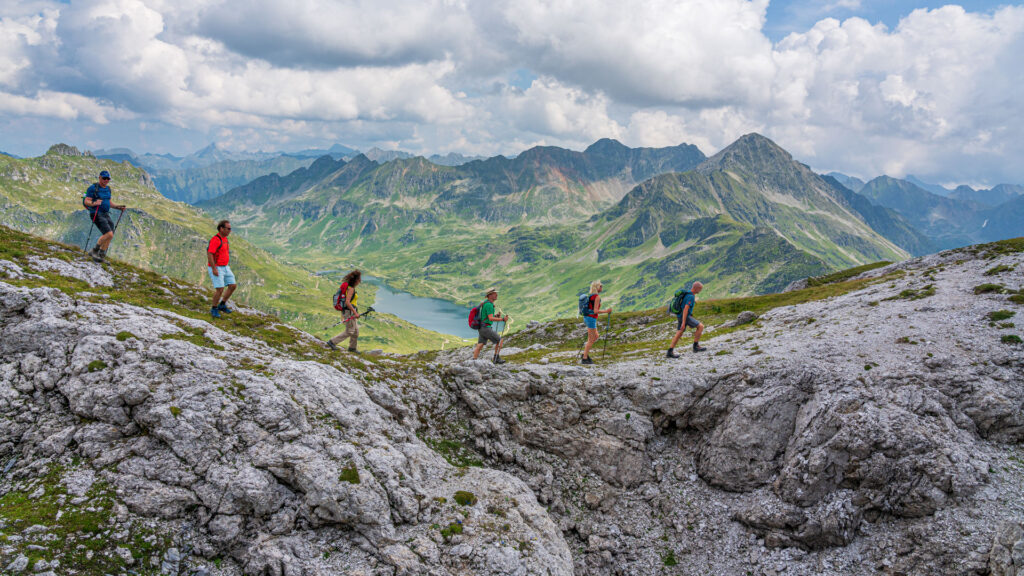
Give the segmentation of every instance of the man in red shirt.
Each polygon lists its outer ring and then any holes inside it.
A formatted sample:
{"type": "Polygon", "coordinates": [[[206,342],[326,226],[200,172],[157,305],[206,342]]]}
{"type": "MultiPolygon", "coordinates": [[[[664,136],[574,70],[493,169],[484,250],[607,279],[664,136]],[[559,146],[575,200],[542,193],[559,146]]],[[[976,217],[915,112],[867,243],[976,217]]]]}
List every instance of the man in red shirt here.
{"type": "Polygon", "coordinates": [[[232,313],[226,303],[237,287],[234,276],[229,266],[229,243],[227,238],[231,232],[231,226],[229,220],[222,220],[217,224],[218,233],[210,240],[207,251],[208,267],[208,272],[213,283],[215,290],[210,314],[214,318],[220,318],[220,313],[232,313]]]}

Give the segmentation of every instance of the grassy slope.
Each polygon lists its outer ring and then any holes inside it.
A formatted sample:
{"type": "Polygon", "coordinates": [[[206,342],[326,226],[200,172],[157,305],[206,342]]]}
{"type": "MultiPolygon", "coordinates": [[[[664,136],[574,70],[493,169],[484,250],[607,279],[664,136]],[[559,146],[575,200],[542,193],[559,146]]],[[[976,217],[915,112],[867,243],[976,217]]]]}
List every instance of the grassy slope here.
{"type": "MultiPolygon", "coordinates": [[[[112,173],[115,202],[129,205],[110,252],[110,256],[203,286],[196,292],[206,298],[209,294],[204,255],[206,243],[215,229],[214,221],[190,206],[168,200],[147,184],[145,173],[132,166],[89,157],[49,154],[42,157],[23,160],[0,156],[0,212],[8,226],[63,241],[84,245],[90,226],[86,213],[81,207],[81,195],[101,168],[112,173]]],[[[319,336],[325,335],[323,328],[337,321],[338,315],[328,304],[336,287],[315,278],[299,267],[284,265],[267,252],[236,236],[232,240],[232,266],[239,283],[238,299],[319,336]]],[[[362,331],[363,348],[381,347],[388,351],[405,352],[440,346],[445,336],[413,326],[396,318],[383,315],[367,319],[362,331]]],[[[205,310],[207,305],[199,300],[197,310],[205,310]]]]}

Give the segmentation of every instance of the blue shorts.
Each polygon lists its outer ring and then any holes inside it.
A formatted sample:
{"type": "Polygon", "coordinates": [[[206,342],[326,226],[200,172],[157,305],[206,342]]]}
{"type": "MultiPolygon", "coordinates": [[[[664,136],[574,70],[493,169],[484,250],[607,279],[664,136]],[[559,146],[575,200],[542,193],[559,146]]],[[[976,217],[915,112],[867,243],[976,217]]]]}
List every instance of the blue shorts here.
{"type": "Polygon", "coordinates": [[[229,266],[218,266],[218,275],[215,276],[212,272],[212,268],[208,267],[208,273],[213,283],[214,288],[217,289],[223,288],[227,286],[236,284],[235,278],[229,266]]]}
{"type": "MultiPolygon", "coordinates": [[[[686,319],[686,326],[693,328],[697,328],[701,323],[698,319],[694,318],[692,315],[688,315],[686,319]]],[[[683,319],[681,315],[677,317],[677,330],[684,329],[683,324],[683,319]]]]}
{"type": "Polygon", "coordinates": [[[584,323],[587,329],[597,329],[597,318],[588,316],[584,316],[584,323]]]}

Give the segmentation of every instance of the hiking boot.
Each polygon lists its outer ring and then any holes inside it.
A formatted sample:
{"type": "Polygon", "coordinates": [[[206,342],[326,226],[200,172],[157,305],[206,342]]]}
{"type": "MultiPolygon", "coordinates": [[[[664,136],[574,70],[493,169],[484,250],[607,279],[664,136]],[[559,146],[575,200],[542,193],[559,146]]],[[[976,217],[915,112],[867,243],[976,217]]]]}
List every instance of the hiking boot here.
{"type": "Polygon", "coordinates": [[[587,365],[591,365],[596,363],[590,358],[588,357],[584,357],[586,358],[582,358],[581,363],[582,364],[587,365]]]}
{"type": "Polygon", "coordinates": [[[329,340],[325,343],[327,347],[334,351],[338,350],[337,346],[331,341],[329,340]]]}
{"type": "Polygon", "coordinates": [[[99,251],[99,255],[101,259],[101,261],[105,261],[105,260],[107,256],[107,251],[106,249],[102,249],[99,251]]]}
{"type": "Polygon", "coordinates": [[[350,348],[346,349],[348,350],[348,352],[359,355],[360,354],[362,354],[355,348],[350,347],[350,348]]]}
{"type": "Polygon", "coordinates": [[[494,364],[504,364],[507,362],[504,360],[500,357],[495,357],[493,361],[494,364]]]}
{"type": "Polygon", "coordinates": [[[227,307],[226,303],[222,302],[221,302],[217,308],[219,312],[226,313],[232,313],[232,310],[227,307]]]}
{"type": "Polygon", "coordinates": [[[217,308],[213,307],[211,307],[211,311],[210,312],[213,319],[221,318],[221,316],[217,308]]]}
{"type": "Polygon", "coordinates": [[[666,357],[669,358],[679,358],[680,356],[675,353],[673,349],[669,349],[667,352],[666,357]]]}
{"type": "Polygon", "coordinates": [[[706,348],[701,346],[697,343],[693,343],[693,351],[695,352],[699,352],[706,351],[706,348]]]}
{"type": "Polygon", "coordinates": [[[87,253],[94,262],[99,263],[103,262],[103,257],[101,254],[102,252],[98,246],[96,246],[91,250],[87,253]]]}

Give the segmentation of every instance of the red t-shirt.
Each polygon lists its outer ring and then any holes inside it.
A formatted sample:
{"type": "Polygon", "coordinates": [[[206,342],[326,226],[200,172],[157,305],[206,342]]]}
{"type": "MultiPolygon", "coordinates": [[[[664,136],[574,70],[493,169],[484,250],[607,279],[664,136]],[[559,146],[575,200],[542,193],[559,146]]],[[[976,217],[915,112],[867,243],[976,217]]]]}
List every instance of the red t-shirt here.
{"type": "Polygon", "coordinates": [[[208,248],[208,253],[215,254],[215,264],[218,266],[227,266],[229,263],[229,243],[227,239],[222,237],[218,234],[211,239],[208,248]]]}

